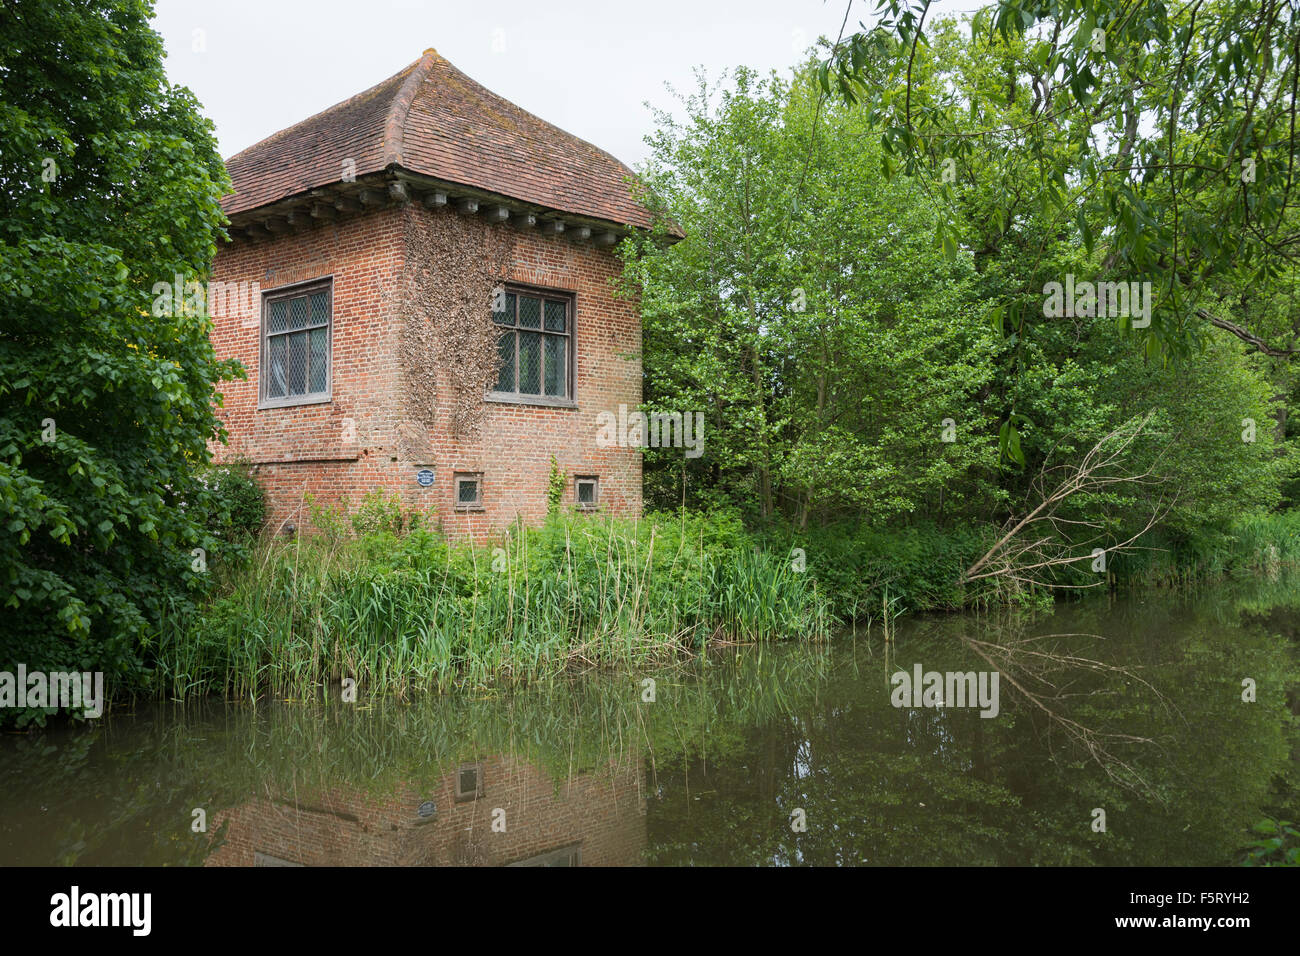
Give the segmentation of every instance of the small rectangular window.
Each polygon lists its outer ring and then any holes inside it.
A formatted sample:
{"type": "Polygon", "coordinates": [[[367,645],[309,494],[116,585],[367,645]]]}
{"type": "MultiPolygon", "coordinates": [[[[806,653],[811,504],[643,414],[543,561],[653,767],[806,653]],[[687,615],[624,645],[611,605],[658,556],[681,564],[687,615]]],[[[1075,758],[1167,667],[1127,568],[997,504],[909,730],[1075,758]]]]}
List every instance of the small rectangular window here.
{"type": "Polygon", "coordinates": [[[260,381],[260,398],[262,406],[283,406],[328,400],[330,396],[331,376],[332,282],[325,280],[264,295],[260,381]]]}
{"type": "Polygon", "coordinates": [[[577,476],[575,480],[575,496],[577,506],[581,509],[594,509],[598,506],[599,490],[599,478],[594,476],[577,476]]]}
{"type": "Polygon", "coordinates": [[[454,505],[457,510],[482,510],[482,475],[477,473],[456,473],[454,477],[454,492],[455,498],[454,505]]]}
{"type": "Polygon", "coordinates": [[[483,796],[483,777],[481,764],[474,764],[470,765],[463,765],[458,768],[456,776],[455,802],[462,802],[476,799],[483,796]]]}

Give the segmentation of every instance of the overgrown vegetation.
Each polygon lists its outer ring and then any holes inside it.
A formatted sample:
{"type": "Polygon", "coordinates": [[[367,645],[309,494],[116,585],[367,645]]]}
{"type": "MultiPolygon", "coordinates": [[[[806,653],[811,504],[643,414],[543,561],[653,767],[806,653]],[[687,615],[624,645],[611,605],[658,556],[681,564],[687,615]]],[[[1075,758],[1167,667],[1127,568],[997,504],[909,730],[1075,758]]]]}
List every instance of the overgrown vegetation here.
{"type": "Polygon", "coordinates": [[[723,643],[827,636],[832,621],[828,607],[811,578],[782,557],[757,548],[735,519],[697,517],[595,520],[557,512],[540,528],[515,527],[494,549],[450,545],[442,535],[405,519],[395,501],[377,492],[352,514],[317,505],[313,519],[321,533],[288,541],[265,539],[203,614],[172,622],[160,633],[155,680],[159,693],[180,698],[203,694],[312,697],[327,683],[351,678],[371,692],[412,693],[534,680],[568,670],[664,662],[723,643]]]}
{"type": "MultiPolygon", "coordinates": [[[[839,616],[973,606],[990,600],[1041,603],[1043,587],[1004,576],[997,595],[958,583],[1000,529],[1033,511],[1055,475],[1077,467],[1106,436],[1133,433],[1107,484],[1062,502],[1029,542],[1054,584],[1170,584],[1232,571],[1294,563],[1293,519],[1276,510],[1289,504],[1297,463],[1289,409],[1298,396],[1289,373],[1230,334],[1208,335],[1177,357],[1148,350],[1139,335],[1108,315],[1046,316],[990,310],[1012,290],[1087,271],[1103,249],[1030,204],[999,221],[988,215],[1031,170],[1011,158],[964,156],[958,185],[940,194],[927,168],[900,173],[869,111],[824,95],[810,61],[787,80],[740,69],[681,98],[681,116],[659,114],[644,175],[646,200],[683,226],[687,238],[672,245],[634,238],[624,243],[624,291],[637,297],[645,324],[646,407],[653,412],[700,410],[708,420],[705,454],[689,460],[673,449],[646,450],[645,494],[652,506],[734,510],[755,533],[803,549],[839,616]],[[1108,555],[1101,571],[1041,562],[1083,562],[1100,546],[1108,555]]],[[[1028,103],[1006,97],[1006,76],[1025,67],[1026,50],[1013,43],[998,48],[995,71],[952,25],[936,31],[920,84],[946,82],[1008,126],[1022,120],[1028,103]]]]}
{"type": "MultiPolygon", "coordinates": [[[[883,622],[914,612],[980,607],[1008,600],[1005,592],[961,585],[962,571],[990,546],[994,528],[943,529],[932,523],[885,531],[864,522],[843,522],[800,532],[794,528],[749,532],[735,513],[653,515],[641,521],[590,518],[556,508],[541,528],[514,527],[494,548],[454,545],[402,507],[399,497],[376,488],[356,505],[311,503],[312,531],[293,540],[264,536],[243,559],[214,567],[218,596],[199,613],[171,619],[159,632],[153,685],[158,693],[181,700],[205,694],[313,698],[325,686],[349,676],[373,693],[411,694],[526,682],[593,667],[658,664],[691,656],[713,645],[792,638],[820,640],[841,624],[883,622]]],[[[1209,542],[1161,540],[1169,549],[1140,550],[1116,560],[1111,576],[1117,584],[1172,584],[1244,568],[1271,571],[1300,564],[1300,519],[1291,513],[1243,522],[1235,535],[1209,542]]],[[[1015,601],[1038,606],[1051,599],[1043,590],[1027,589],[1015,601]]]]}
{"type": "MultiPolygon", "coordinates": [[[[972,525],[945,527],[927,520],[899,528],[881,528],[865,520],[845,520],[800,531],[784,525],[755,534],[770,550],[784,555],[803,548],[809,574],[841,623],[878,621],[885,606],[891,618],[915,612],[964,610],[1008,603],[1039,608],[1054,598],[1046,589],[1025,589],[1014,594],[961,585],[962,572],[987,549],[995,538],[995,527],[972,525]]],[[[1091,575],[1098,587],[1125,588],[1190,586],[1236,573],[1273,573],[1300,567],[1300,512],[1290,511],[1245,518],[1224,532],[1195,537],[1160,528],[1141,538],[1141,546],[1112,558],[1104,575],[1091,575]]]]}
{"type": "Polygon", "coordinates": [[[206,523],[207,529],[227,542],[243,541],[255,538],[261,530],[266,517],[265,499],[262,489],[246,460],[234,460],[207,470],[199,475],[199,482],[210,494],[209,510],[206,523]]]}
{"type": "MultiPolygon", "coordinates": [[[[53,1],[6,6],[0,38],[0,460],[0,595],[6,620],[0,631],[0,670],[103,671],[110,685],[131,685],[143,679],[146,662],[142,640],[169,613],[184,612],[202,593],[207,577],[193,566],[195,549],[215,555],[222,546],[207,519],[222,509],[198,477],[222,428],[215,412],[218,382],[240,373],[236,364],[216,360],[205,305],[190,290],[206,279],[223,219],[218,199],[230,185],[211,128],[190,92],[165,78],[162,38],[150,28],[151,5],[143,0],[53,1]],[[155,315],[155,283],[174,283],[178,274],[187,288],[174,290],[173,309],[155,315]]],[[[45,719],[42,711],[0,708],[0,723],[45,719]]]]}
{"type": "Polygon", "coordinates": [[[1255,836],[1243,849],[1240,862],[1244,866],[1300,866],[1300,830],[1292,821],[1267,819],[1258,823],[1252,828],[1255,836]]]}
{"type": "MultiPolygon", "coordinates": [[[[1137,417],[1152,416],[1131,456],[1135,472],[1153,469],[1179,490],[1166,523],[1184,533],[1223,531],[1242,514],[1262,513],[1279,502],[1281,485],[1295,471],[1289,444],[1277,424],[1287,419],[1267,367],[1230,336],[1208,342],[1186,362],[1151,362],[1111,317],[1039,318],[1031,341],[991,325],[988,306],[1009,286],[1083,271],[1088,252],[1074,237],[1031,213],[1012,220],[997,237],[982,237],[978,197],[970,197],[970,234],[946,251],[932,242],[944,211],[922,178],[891,177],[868,115],[822,99],[805,68],[788,81],[740,70],[721,88],[704,83],[682,102],[685,120],[661,114],[646,175],[647,198],[683,225],[688,237],[670,247],[650,240],[624,243],[626,290],[639,296],[645,327],[646,404],[656,411],[699,409],[709,418],[705,454],[687,460],[667,449],[646,452],[646,494],[657,506],[736,507],[751,523],[783,518],[802,528],[856,518],[895,528],[924,516],[948,527],[1000,521],[1024,506],[1040,469],[1075,460],[1104,435],[1137,417]]],[[[967,83],[993,100],[992,82],[950,37],[940,52],[967,83]]]]}

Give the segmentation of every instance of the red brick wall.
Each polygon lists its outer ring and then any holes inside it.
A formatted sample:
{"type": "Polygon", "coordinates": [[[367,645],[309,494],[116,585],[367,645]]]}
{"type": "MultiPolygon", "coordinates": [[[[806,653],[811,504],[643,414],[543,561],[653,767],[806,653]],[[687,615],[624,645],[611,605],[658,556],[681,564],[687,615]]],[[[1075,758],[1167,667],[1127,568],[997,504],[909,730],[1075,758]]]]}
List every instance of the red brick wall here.
{"type": "Polygon", "coordinates": [[[315,797],[287,794],[275,800],[259,794],[233,809],[215,814],[209,824],[213,830],[228,821],[224,844],[204,861],[207,866],[252,866],[258,853],[283,861],[311,866],[428,865],[506,865],[576,844],[582,866],[639,865],[643,860],[646,837],[646,807],[640,763],[612,764],[595,772],[578,774],[556,786],[547,774],[525,761],[498,756],[481,762],[482,794],[477,800],[455,803],[455,772],[420,787],[412,783],[382,797],[343,787],[315,797]],[[428,799],[436,802],[436,817],[419,819],[416,809],[428,799]],[[493,814],[497,807],[505,811],[503,833],[492,830],[493,814]]]}
{"type": "MultiPolygon", "coordinates": [[[[641,512],[641,463],[638,449],[597,447],[596,414],[640,403],[640,324],[634,306],[613,296],[609,281],[621,270],[613,251],[588,243],[473,217],[473,229],[499,230],[509,246],[505,280],[571,292],[575,294],[576,410],[484,402],[481,427],[473,438],[451,434],[451,405],[440,368],[432,368],[438,384],[432,424],[414,410],[401,345],[406,270],[424,265],[406,261],[408,217],[460,216],[449,208],[432,210],[414,204],[373,211],[332,224],[255,243],[238,240],[221,248],[214,265],[213,281],[259,283],[262,293],[309,279],[333,276],[332,397],[328,403],[258,410],[260,302],[252,312],[215,316],[213,340],[220,358],[237,357],[249,372],[248,381],[225,383],[222,414],[230,445],[214,448],[218,460],[239,456],[252,460],[268,493],[269,519],[274,526],[291,517],[301,529],[309,523],[300,506],[305,491],[329,502],[345,496],[355,505],[367,491],[380,486],[399,493],[409,506],[435,513],[450,536],[483,539],[520,517],[533,524],[545,515],[552,454],[568,479],[564,497],[573,502],[573,475],[599,475],[602,510],[631,516],[641,512]],[[483,513],[454,512],[452,473],[458,471],[483,472],[483,513]],[[436,473],[433,487],[421,488],[414,479],[417,470],[428,467],[436,473]]],[[[431,264],[431,282],[440,282],[437,263],[431,264]]]]}

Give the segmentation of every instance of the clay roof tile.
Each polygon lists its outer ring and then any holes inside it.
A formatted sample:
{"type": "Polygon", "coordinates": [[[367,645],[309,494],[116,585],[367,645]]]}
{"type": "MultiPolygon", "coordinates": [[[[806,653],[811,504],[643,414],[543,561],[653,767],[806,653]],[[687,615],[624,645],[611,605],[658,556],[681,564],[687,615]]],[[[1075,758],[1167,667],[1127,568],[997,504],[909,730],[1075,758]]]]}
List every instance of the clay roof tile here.
{"type": "Polygon", "coordinates": [[[236,215],[343,179],[346,161],[352,160],[357,178],[394,167],[560,212],[625,225],[650,228],[652,215],[634,199],[628,183],[635,175],[612,155],[542,120],[479,85],[430,48],[419,60],[373,87],[260,142],[226,160],[235,191],[222,201],[226,215],[236,215]]]}

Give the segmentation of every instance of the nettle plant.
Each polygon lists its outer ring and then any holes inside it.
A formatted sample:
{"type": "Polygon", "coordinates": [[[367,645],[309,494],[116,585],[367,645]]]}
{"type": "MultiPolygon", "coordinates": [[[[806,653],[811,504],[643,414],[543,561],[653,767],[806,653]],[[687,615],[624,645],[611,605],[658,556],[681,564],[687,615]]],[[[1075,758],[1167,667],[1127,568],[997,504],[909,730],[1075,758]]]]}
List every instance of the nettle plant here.
{"type": "Polygon", "coordinates": [[[566,483],[566,477],[556,458],[552,455],[547,495],[549,512],[553,513],[559,510],[562,502],[566,483]]]}

